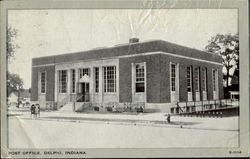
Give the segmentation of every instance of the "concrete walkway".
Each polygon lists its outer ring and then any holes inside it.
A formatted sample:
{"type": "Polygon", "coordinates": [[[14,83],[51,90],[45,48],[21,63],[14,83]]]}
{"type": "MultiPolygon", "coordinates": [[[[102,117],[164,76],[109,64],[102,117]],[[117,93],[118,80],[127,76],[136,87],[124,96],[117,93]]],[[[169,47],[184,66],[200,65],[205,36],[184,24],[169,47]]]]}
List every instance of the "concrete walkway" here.
{"type": "Polygon", "coordinates": [[[211,130],[234,131],[238,131],[238,117],[216,118],[207,118],[193,117],[189,117],[171,116],[171,122],[167,124],[165,113],[138,113],[140,114],[134,113],[130,114],[126,113],[99,113],[95,112],[89,113],[62,112],[55,111],[49,112],[41,112],[39,117],[35,119],[31,118],[29,110],[25,111],[18,111],[17,109],[9,111],[9,117],[14,116],[27,120],[44,120],[49,121],[68,122],[91,123],[119,124],[120,125],[134,125],[151,126],[168,127],[179,128],[196,129],[211,130]]]}

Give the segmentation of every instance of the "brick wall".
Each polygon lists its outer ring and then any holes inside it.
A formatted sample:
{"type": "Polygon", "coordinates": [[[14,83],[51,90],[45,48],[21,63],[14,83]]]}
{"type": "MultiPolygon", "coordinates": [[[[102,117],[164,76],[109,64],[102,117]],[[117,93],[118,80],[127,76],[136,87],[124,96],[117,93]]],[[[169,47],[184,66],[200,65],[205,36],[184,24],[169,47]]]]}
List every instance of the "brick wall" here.
{"type": "Polygon", "coordinates": [[[139,63],[146,62],[146,74],[147,80],[146,78],[147,84],[146,94],[147,98],[147,102],[152,102],[159,103],[160,101],[160,73],[160,55],[147,55],[149,56],[144,56],[125,58],[121,58],[119,61],[119,70],[120,68],[119,74],[120,78],[119,83],[120,90],[119,99],[120,102],[132,102],[132,77],[131,72],[132,74],[132,68],[131,64],[134,63],[139,63]]]}
{"type": "Polygon", "coordinates": [[[186,70],[187,66],[193,66],[193,75],[192,79],[193,91],[193,100],[195,100],[195,86],[196,84],[194,78],[194,69],[199,66],[200,70],[200,74],[199,78],[200,84],[200,97],[201,101],[203,98],[202,89],[203,91],[202,78],[202,68],[207,68],[207,100],[213,100],[212,75],[212,69],[218,69],[219,81],[219,98],[223,98],[224,92],[223,94],[222,75],[222,66],[217,65],[213,64],[196,61],[188,59],[179,58],[166,55],[150,55],[146,56],[134,57],[120,59],[119,64],[120,72],[119,70],[120,76],[120,93],[119,97],[121,102],[132,102],[132,90],[131,63],[135,63],[146,62],[147,77],[147,81],[146,85],[147,89],[147,103],[170,103],[170,62],[179,64],[179,101],[183,102],[187,101],[188,97],[187,96],[187,74],[186,70]]]}
{"type": "Polygon", "coordinates": [[[43,71],[46,71],[46,101],[54,101],[54,91],[55,71],[55,67],[53,66],[46,66],[42,67],[32,67],[32,76],[31,97],[31,101],[38,101],[39,92],[38,91],[38,83],[39,73],[43,71]]]}
{"type": "Polygon", "coordinates": [[[193,67],[193,75],[192,79],[193,91],[193,100],[197,100],[195,98],[195,86],[196,84],[194,78],[195,73],[194,70],[197,67],[201,68],[200,69],[200,74],[199,78],[200,84],[200,99],[204,99],[202,97],[202,91],[203,87],[202,82],[202,68],[207,68],[207,92],[208,100],[212,100],[213,99],[212,78],[212,69],[218,69],[219,89],[219,98],[223,98],[224,94],[223,89],[222,70],[222,66],[217,65],[213,64],[196,61],[188,59],[179,58],[173,57],[166,55],[161,55],[161,71],[160,75],[161,81],[161,89],[160,94],[161,98],[160,102],[170,102],[170,62],[177,63],[179,64],[179,91],[180,95],[179,98],[181,102],[187,101],[187,80],[186,75],[187,77],[186,69],[189,65],[193,67]]]}

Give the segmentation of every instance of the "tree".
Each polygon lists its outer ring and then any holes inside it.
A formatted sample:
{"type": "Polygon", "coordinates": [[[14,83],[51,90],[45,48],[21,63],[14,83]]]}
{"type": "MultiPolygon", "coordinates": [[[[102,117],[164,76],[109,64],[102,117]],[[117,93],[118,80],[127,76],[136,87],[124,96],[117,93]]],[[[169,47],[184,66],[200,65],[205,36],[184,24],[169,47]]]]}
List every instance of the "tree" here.
{"type": "Polygon", "coordinates": [[[19,76],[18,74],[10,74],[8,71],[7,73],[7,93],[8,97],[12,92],[17,92],[18,94],[18,104],[20,100],[20,92],[23,91],[23,81],[19,76]]]}
{"type": "Polygon", "coordinates": [[[229,80],[233,77],[234,74],[238,76],[239,64],[239,35],[237,34],[233,35],[229,34],[224,35],[222,34],[218,34],[215,36],[211,37],[211,39],[207,42],[209,43],[205,48],[205,50],[209,52],[214,53],[221,55],[223,62],[222,61],[224,71],[223,71],[225,83],[225,87],[228,88],[229,84],[229,80]],[[233,69],[234,70],[233,74],[229,72],[233,69]]]}
{"type": "MultiPolygon", "coordinates": [[[[7,96],[8,96],[13,92],[18,92],[18,102],[19,104],[20,91],[24,90],[23,89],[23,81],[18,74],[13,74],[8,71],[7,72],[7,96]]],[[[7,59],[9,63],[12,57],[13,58],[15,54],[16,49],[20,47],[15,43],[15,38],[17,37],[18,33],[18,31],[10,26],[9,26],[7,30],[7,50],[6,59],[7,59]]]]}
{"type": "Polygon", "coordinates": [[[18,35],[18,31],[14,28],[13,29],[10,25],[7,30],[7,53],[6,57],[8,61],[12,58],[14,57],[16,49],[19,48],[19,45],[16,44],[14,40],[18,35]]]}

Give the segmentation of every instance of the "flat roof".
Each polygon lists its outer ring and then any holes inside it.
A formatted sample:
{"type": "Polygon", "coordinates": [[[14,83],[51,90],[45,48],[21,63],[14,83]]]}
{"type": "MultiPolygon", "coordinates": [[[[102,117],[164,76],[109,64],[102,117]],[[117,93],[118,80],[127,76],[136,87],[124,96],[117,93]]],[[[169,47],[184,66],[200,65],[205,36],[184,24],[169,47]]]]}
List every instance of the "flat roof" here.
{"type": "Polygon", "coordinates": [[[109,58],[127,55],[140,55],[145,56],[142,54],[150,52],[163,52],[194,58],[215,62],[221,63],[222,59],[219,55],[187,47],[161,40],[151,40],[153,41],[148,41],[132,43],[129,43],[121,45],[116,45],[112,47],[99,48],[95,48],[91,50],[70,53],[58,55],[51,56],[47,56],[35,58],[32,59],[32,66],[39,65],[52,64],[59,63],[70,62],[82,60],[90,60],[97,59],[109,58]]]}

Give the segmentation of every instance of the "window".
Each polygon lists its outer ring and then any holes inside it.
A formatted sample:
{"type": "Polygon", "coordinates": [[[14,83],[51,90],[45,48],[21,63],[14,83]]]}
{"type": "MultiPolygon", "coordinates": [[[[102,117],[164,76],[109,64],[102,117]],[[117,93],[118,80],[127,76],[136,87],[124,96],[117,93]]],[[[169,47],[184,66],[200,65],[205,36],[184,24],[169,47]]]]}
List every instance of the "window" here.
{"type": "Polygon", "coordinates": [[[207,89],[207,68],[203,68],[202,71],[202,77],[203,91],[205,91],[206,93],[207,89]]]}
{"type": "Polygon", "coordinates": [[[99,69],[97,66],[95,69],[95,91],[96,93],[99,92],[99,69]]]}
{"type": "Polygon", "coordinates": [[[72,89],[71,89],[73,94],[74,92],[75,94],[75,71],[73,68],[71,71],[71,80],[72,84],[71,82],[72,89]]]}
{"type": "Polygon", "coordinates": [[[176,64],[171,64],[171,91],[175,91],[176,90],[175,86],[176,88],[175,84],[176,86],[176,64]]]}
{"type": "Polygon", "coordinates": [[[136,92],[144,92],[145,90],[145,80],[144,73],[145,75],[144,68],[144,64],[142,63],[138,64],[135,65],[136,74],[135,89],[136,92]]]}
{"type": "Polygon", "coordinates": [[[41,72],[41,93],[45,93],[46,91],[46,72],[41,72]]]}
{"type": "Polygon", "coordinates": [[[188,92],[192,92],[192,68],[193,67],[189,66],[187,68],[187,90],[188,92]]]}
{"type": "Polygon", "coordinates": [[[80,72],[79,71],[80,75],[80,78],[83,78],[81,77],[85,75],[85,74],[89,76],[89,71],[90,73],[89,68],[83,68],[79,70],[80,72]]]}
{"type": "Polygon", "coordinates": [[[103,67],[104,73],[104,92],[116,92],[116,66],[106,66],[108,67],[103,67]]]}
{"type": "Polygon", "coordinates": [[[66,93],[67,91],[67,70],[60,70],[59,73],[59,93],[66,93]]]}
{"type": "Polygon", "coordinates": [[[198,92],[199,92],[200,87],[199,74],[199,68],[195,68],[195,85],[196,83],[195,91],[198,92]]]}
{"type": "Polygon", "coordinates": [[[216,72],[218,71],[213,69],[212,73],[213,87],[213,91],[216,91],[216,72]]]}

